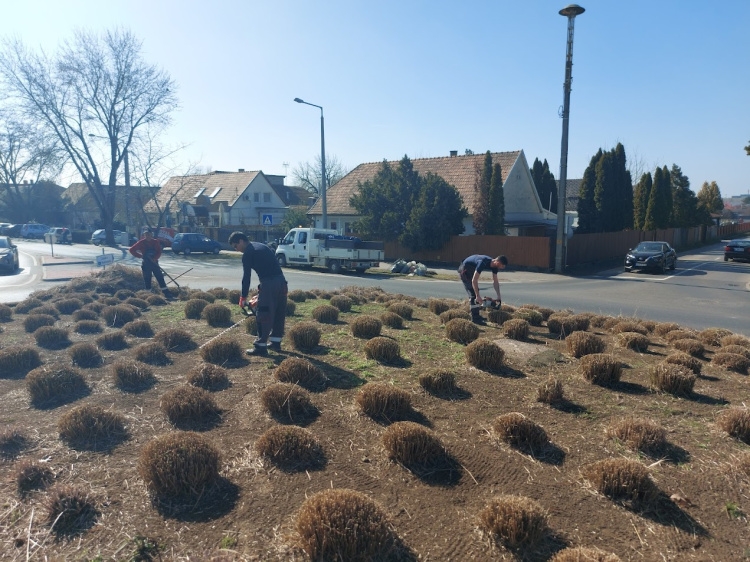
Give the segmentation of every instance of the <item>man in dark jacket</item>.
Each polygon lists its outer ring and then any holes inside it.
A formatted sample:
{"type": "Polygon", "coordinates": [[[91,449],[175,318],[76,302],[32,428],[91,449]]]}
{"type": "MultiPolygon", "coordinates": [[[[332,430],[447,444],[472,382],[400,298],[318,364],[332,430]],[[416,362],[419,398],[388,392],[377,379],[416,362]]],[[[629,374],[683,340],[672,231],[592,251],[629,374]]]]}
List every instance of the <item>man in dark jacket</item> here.
{"type": "Polygon", "coordinates": [[[238,231],[230,235],[228,242],[234,249],[243,253],[242,259],[243,273],[239,306],[244,307],[247,303],[247,299],[250,287],[252,270],[258,275],[259,281],[256,318],[258,330],[258,336],[252,348],[246,351],[247,355],[266,356],[269,348],[275,351],[281,351],[281,342],[284,334],[288,288],[286,280],[273,252],[267,245],[255,242],[249,242],[245,234],[238,231]]]}
{"type": "Polygon", "coordinates": [[[498,271],[505,268],[508,262],[507,258],[503,255],[494,258],[484,255],[473,255],[466,258],[462,263],[458,270],[459,276],[470,299],[470,309],[472,321],[477,324],[483,324],[484,320],[480,314],[480,310],[482,303],[482,298],[479,291],[479,278],[482,272],[488,270],[492,271],[493,286],[497,296],[495,306],[499,308],[501,304],[501,298],[499,282],[497,276],[498,271]]]}
{"type": "Polygon", "coordinates": [[[143,234],[142,238],[129,248],[129,251],[133,256],[142,260],[141,268],[146,290],[151,290],[152,280],[152,276],[155,278],[165,297],[171,298],[171,294],[167,288],[161,268],[158,262],[162,252],[162,247],[160,242],[153,238],[153,234],[150,230],[146,230],[143,234]]]}

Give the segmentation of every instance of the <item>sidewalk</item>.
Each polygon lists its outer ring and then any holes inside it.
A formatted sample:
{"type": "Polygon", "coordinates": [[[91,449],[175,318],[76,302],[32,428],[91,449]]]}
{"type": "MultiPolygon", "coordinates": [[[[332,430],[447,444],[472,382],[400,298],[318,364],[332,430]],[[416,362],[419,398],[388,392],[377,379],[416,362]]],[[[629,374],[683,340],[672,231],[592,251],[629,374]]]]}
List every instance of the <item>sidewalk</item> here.
{"type": "Polygon", "coordinates": [[[64,257],[42,256],[43,276],[42,281],[56,282],[69,281],[74,278],[85,276],[100,269],[93,260],[86,260],[64,257]]]}

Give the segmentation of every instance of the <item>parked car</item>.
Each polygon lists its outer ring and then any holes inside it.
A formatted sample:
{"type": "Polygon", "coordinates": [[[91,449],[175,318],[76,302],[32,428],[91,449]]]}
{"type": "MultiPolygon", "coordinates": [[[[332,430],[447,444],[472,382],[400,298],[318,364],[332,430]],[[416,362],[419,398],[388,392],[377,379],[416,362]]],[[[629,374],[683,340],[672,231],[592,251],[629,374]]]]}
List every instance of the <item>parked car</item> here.
{"type": "Polygon", "coordinates": [[[20,237],[20,232],[24,224],[18,223],[20,224],[11,225],[4,227],[0,228],[0,235],[4,235],[12,237],[20,237]]]}
{"type": "Polygon", "coordinates": [[[172,244],[172,251],[176,254],[182,253],[189,255],[194,252],[198,252],[218,254],[221,249],[221,244],[205,235],[197,233],[179,233],[174,236],[172,244]]]}
{"type": "Polygon", "coordinates": [[[54,236],[54,242],[60,244],[65,244],[72,245],[72,235],[69,229],[64,227],[53,227],[46,233],[54,236]]]}
{"type": "Polygon", "coordinates": [[[724,261],[728,261],[729,259],[736,260],[746,260],[750,261],[750,239],[743,239],[741,240],[732,240],[728,241],[724,249],[724,261]]]}
{"type": "MultiPolygon", "coordinates": [[[[115,242],[123,245],[127,244],[132,245],[138,240],[133,236],[118,230],[113,230],[113,234],[115,242]]],[[[98,229],[93,232],[91,238],[91,243],[95,245],[103,245],[106,241],[106,229],[98,229]]]]}
{"type": "Polygon", "coordinates": [[[33,239],[43,239],[45,234],[50,230],[50,227],[46,225],[34,223],[28,223],[23,225],[20,231],[20,235],[22,238],[33,239]]]}
{"type": "Polygon", "coordinates": [[[0,270],[11,273],[16,271],[19,266],[18,250],[16,246],[12,241],[12,239],[6,236],[0,236],[0,270]]]}
{"type": "Polygon", "coordinates": [[[666,242],[660,241],[654,241],[650,242],[642,242],[628,252],[625,259],[625,270],[630,271],[634,269],[656,270],[663,273],[668,269],[673,270],[676,268],[677,258],[675,250],[666,242]]]}

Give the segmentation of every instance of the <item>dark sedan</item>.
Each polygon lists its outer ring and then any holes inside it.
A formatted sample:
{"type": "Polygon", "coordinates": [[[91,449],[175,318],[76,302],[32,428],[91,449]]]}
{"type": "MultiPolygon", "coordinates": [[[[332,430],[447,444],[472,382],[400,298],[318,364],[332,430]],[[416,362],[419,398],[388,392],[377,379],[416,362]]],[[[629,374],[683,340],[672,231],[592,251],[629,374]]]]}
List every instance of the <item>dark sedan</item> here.
{"type": "Polygon", "coordinates": [[[729,259],[736,260],[745,260],[750,261],[750,239],[744,239],[742,240],[732,240],[728,241],[724,249],[724,261],[728,261],[729,259]]]}
{"type": "Polygon", "coordinates": [[[637,247],[629,251],[625,259],[625,270],[630,271],[634,269],[655,270],[663,274],[668,269],[673,270],[676,268],[677,258],[675,250],[666,242],[660,241],[640,242],[637,247]]]}
{"type": "Polygon", "coordinates": [[[0,270],[11,273],[15,272],[19,266],[19,259],[17,245],[13,244],[12,239],[6,236],[0,236],[0,270]]]}
{"type": "Polygon", "coordinates": [[[172,244],[172,250],[174,254],[184,253],[185,255],[189,255],[194,252],[198,252],[218,254],[221,249],[221,244],[202,234],[196,233],[180,233],[175,235],[172,244]]]}

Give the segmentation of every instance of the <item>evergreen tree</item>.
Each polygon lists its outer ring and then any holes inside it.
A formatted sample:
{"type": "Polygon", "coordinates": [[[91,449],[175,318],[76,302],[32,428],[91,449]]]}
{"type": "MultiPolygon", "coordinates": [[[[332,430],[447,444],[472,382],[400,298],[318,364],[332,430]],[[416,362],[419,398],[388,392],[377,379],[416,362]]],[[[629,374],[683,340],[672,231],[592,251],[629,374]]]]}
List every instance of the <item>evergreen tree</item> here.
{"type": "Polygon", "coordinates": [[[530,171],[534,184],[543,207],[552,212],[557,212],[558,189],[554,176],[550,171],[546,158],[543,163],[536,158],[530,171]]]}
{"type": "Polygon", "coordinates": [[[627,161],[624,146],[619,142],[614,151],[614,167],[616,199],[616,205],[619,210],[616,216],[616,220],[613,226],[614,230],[618,231],[631,228],[633,223],[633,215],[634,211],[632,178],[627,168],[627,161]]]}
{"type": "Polygon", "coordinates": [[[579,192],[578,211],[578,227],[577,232],[584,233],[597,232],[597,210],[595,201],[596,173],[596,166],[603,154],[601,149],[600,149],[592,158],[588,166],[584,172],[579,192]]]}
{"type": "Polygon", "coordinates": [[[644,230],[663,229],[669,227],[670,223],[671,209],[672,205],[671,200],[671,188],[669,176],[669,171],[665,167],[656,169],[653,178],[653,183],[649,198],[649,202],[644,223],[644,230]]]}
{"type": "Polygon", "coordinates": [[[683,174],[681,168],[673,163],[670,173],[670,177],[672,190],[672,199],[673,203],[672,212],[671,226],[678,228],[690,227],[699,224],[697,217],[697,205],[698,201],[696,196],[690,188],[690,183],[688,177],[683,174]]]}
{"type": "Polygon", "coordinates": [[[716,182],[712,181],[712,183],[704,182],[697,196],[700,219],[702,219],[703,224],[711,224],[711,213],[721,213],[724,208],[723,202],[720,190],[716,182]]]}
{"type": "Polygon", "coordinates": [[[450,237],[464,232],[463,220],[467,217],[468,213],[456,188],[437,175],[429,173],[421,180],[421,190],[399,241],[413,251],[428,250],[437,250],[443,247],[450,237]]]}
{"type": "Polygon", "coordinates": [[[633,228],[637,230],[645,229],[645,219],[651,191],[652,187],[652,177],[650,172],[643,174],[635,189],[634,200],[634,215],[633,228]]]}
{"type": "Polygon", "coordinates": [[[618,220],[617,195],[615,192],[616,182],[614,164],[614,155],[612,151],[608,151],[603,153],[595,167],[596,178],[595,183],[594,197],[597,213],[595,225],[595,232],[605,232],[617,230],[616,225],[618,220]]]}
{"type": "Polygon", "coordinates": [[[475,193],[473,216],[473,225],[476,234],[482,235],[487,233],[487,227],[489,219],[489,195],[492,172],[492,159],[491,152],[488,150],[485,155],[483,165],[477,169],[477,173],[474,187],[475,193]]]}
{"type": "Polygon", "coordinates": [[[493,165],[493,170],[490,183],[489,202],[489,217],[486,232],[488,234],[505,234],[504,221],[505,208],[501,166],[498,162],[493,165]]]}

